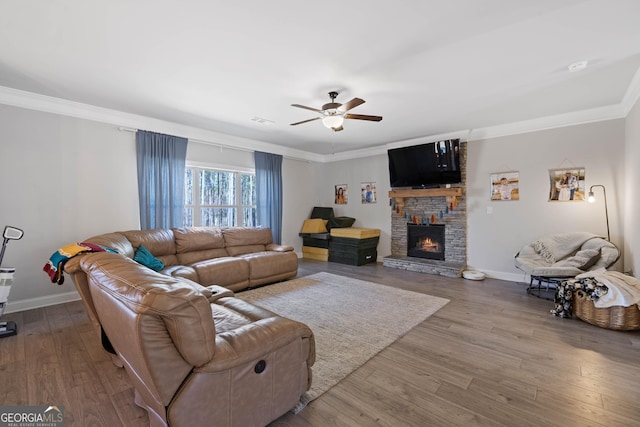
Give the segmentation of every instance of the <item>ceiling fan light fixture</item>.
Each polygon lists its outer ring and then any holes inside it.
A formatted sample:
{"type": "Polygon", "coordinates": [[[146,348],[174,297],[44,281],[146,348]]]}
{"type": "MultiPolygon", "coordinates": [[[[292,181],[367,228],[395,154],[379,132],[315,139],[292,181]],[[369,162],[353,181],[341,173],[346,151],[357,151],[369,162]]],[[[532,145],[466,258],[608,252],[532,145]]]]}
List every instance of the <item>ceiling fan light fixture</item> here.
{"type": "Polygon", "coordinates": [[[338,128],[342,125],[344,121],[344,117],[336,114],[337,115],[331,115],[325,116],[322,120],[324,126],[328,128],[338,128]]]}

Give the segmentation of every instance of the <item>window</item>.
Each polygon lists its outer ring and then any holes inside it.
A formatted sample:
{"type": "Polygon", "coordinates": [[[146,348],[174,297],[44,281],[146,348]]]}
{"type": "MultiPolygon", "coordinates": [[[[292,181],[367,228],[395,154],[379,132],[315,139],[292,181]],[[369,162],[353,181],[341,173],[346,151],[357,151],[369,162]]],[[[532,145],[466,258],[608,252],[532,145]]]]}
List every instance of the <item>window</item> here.
{"type": "Polygon", "coordinates": [[[256,203],[255,174],[236,171],[217,170],[198,167],[188,167],[185,172],[185,203],[184,226],[230,227],[237,226],[256,227],[256,203]]]}

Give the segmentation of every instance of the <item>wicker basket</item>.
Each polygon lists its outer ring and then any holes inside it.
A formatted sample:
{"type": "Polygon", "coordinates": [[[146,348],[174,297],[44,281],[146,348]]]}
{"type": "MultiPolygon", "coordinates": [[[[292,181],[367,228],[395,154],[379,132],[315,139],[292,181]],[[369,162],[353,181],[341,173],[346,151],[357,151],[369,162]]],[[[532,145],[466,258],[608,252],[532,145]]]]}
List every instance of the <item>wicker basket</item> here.
{"type": "Polygon", "coordinates": [[[586,322],[604,328],[616,330],[636,330],[640,329],[640,310],[637,305],[626,307],[616,306],[605,308],[599,308],[595,307],[594,302],[588,299],[586,293],[581,290],[574,291],[573,308],[574,313],[577,317],[586,322]]]}

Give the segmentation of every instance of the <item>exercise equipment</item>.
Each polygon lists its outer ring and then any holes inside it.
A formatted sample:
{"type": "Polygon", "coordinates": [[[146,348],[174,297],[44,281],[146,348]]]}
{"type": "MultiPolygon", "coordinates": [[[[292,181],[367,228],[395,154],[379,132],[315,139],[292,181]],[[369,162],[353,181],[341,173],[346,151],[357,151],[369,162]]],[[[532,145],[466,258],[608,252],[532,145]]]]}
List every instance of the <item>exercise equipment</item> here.
{"type": "MultiPolygon", "coordinates": [[[[15,271],[15,267],[2,267],[2,262],[5,252],[7,244],[10,240],[18,240],[22,238],[24,234],[23,230],[10,226],[5,226],[3,234],[3,241],[2,248],[0,252],[0,317],[1,317],[7,304],[8,299],[15,271]]],[[[15,322],[11,321],[0,321],[0,338],[11,336],[17,334],[17,326],[15,322]]]]}

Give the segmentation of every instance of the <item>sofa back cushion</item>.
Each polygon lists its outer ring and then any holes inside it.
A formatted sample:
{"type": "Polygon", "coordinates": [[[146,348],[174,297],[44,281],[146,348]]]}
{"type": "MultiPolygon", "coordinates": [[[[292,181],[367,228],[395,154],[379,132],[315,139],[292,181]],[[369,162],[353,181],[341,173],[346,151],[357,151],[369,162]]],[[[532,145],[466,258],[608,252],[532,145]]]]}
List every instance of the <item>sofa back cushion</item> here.
{"type": "Polygon", "coordinates": [[[225,241],[222,232],[220,228],[204,227],[191,227],[189,228],[174,228],[173,230],[175,238],[177,253],[182,253],[210,249],[219,249],[225,247],[225,241]]]}
{"type": "Polygon", "coordinates": [[[129,258],[133,258],[135,251],[131,243],[124,234],[116,232],[95,236],[85,240],[87,242],[110,248],[115,250],[119,253],[129,258]]]}
{"type": "Polygon", "coordinates": [[[154,256],[160,260],[166,266],[177,265],[178,261],[176,254],[176,247],[174,233],[172,229],[156,229],[152,230],[134,230],[121,232],[131,243],[135,252],[142,245],[154,256]]]}
{"type": "Polygon", "coordinates": [[[228,256],[225,246],[224,238],[220,228],[202,227],[192,227],[190,228],[177,228],[173,229],[175,237],[178,262],[184,265],[190,265],[200,261],[228,256]]]}
{"type": "Polygon", "coordinates": [[[102,327],[121,358],[134,375],[145,386],[137,390],[145,389],[153,400],[160,401],[166,406],[194,366],[201,366],[212,359],[215,351],[215,327],[209,302],[201,287],[193,282],[178,279],[157,273],[118,254],[100,252],[86,255],[80,263],[88,278],[92,297],[102,327]]]}
{"type": "Polygon", "coordinates": [[[223,228],[222,231],[226,245],[226,249],[230,256],[235,256],[250,253],[261,252],[266,250],[266,246],[272,243],[272,234],[270,228],[259,228],[237,227],[231,228],[223,228]]]}

